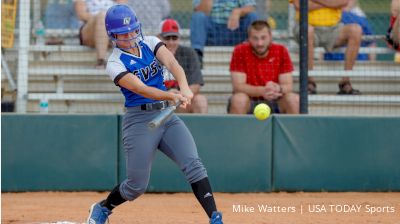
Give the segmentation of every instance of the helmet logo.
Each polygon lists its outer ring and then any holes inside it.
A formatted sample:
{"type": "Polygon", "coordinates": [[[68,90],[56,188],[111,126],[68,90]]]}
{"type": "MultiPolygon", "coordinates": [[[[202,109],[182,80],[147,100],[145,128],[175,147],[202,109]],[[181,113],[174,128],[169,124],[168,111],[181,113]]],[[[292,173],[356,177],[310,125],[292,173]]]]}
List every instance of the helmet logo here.
{"type": "Polygon", "coordinates": [[[129,25],[130,23],[131,17],[125,17],[123,20],[123,24],[125,25],[129,25]]]}

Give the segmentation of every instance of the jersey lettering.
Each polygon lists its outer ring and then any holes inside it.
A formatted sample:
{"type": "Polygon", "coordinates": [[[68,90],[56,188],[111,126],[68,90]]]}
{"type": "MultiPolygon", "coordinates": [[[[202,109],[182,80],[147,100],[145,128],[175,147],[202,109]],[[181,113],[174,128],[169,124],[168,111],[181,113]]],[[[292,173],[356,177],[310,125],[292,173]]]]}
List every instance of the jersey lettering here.
{"type": "Polygon", "coordinates": [[[142,75],[144,79],[144,81],[147,81],[149,79],[150,67],[148,66],[145,67],[140,69],[142,75]]]}
{"type": "Polygon", "coordinates": [[[154,77],[158,72],[159,71],[163,70],[161,69],[162,67],[158,64],[156,60],[153,60],[153,61],[150,65],[140,69],[136,70],[135,69],[132,73],[144,81],[148,81],[150,77],[154,77]],[[142,76],[143,78],[143,79],[141,78],[142,76]],[[140,75],[141,73],[141,77],[140,75]]]}
{"type": "Polygon", "coordinates": [[[155,60],[151,63],[150,67],[151,65],[151,76],[153,77],[158,71],[157,67],[157,63],[155,60]]]}
{"type": "Polygon", "coordinates": [[[140,77],[139,72],[138,70],[135,70],[131,73],[134,73],[132,74],[136,76],[140,79],[141,79],[141,75],[140,77]]]}

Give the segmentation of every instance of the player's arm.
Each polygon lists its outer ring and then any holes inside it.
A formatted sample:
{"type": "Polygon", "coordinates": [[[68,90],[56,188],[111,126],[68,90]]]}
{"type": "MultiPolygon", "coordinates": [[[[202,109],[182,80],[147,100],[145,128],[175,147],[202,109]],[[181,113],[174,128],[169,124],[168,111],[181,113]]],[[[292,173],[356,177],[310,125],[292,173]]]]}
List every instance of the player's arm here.
{"type": "Polygon", "coordinates": [[[256,86],[250,85],[246,83],[247,77],[246,79],[246,74],[241,72],[236,72],[232,71],[231,74],[233,90],[234,93],[240,93],[238,92],[244,93],[251,97],[258,97],[263,96],[263,95],[265,92],[265,87],[263,86],[256,86]]]}
{"type": "Polygon", "coordinates": [[[139,78],[131,73],[129,73],[125,75],[119,80],[117,84],[129,90],[145,97],[146,98],[148,98],[156,100],[169,100],[175,102],[179,100],[184,101],[186,100],[179,94],[175,94],[177,93],[163,91],[156,88],[145,85],[139,78]]]}
{"type": "Polygon", "coordinates": [[[279,80],[280,92],[283,93],[283,94],[292,92],[293,88],[293,82],[292,73],[290,72],[288,73],[286,73],[279,75],[279,80]]]}
{"type": "Polygon", "coordinates": [[[183,69],[177,61],[172,53],[163,45],[158,50],[156,54],[157,59],[171,72],[175,79],[178,83],[181,93],[187,98],[188,98],[188,102],[190,105],[190,101],[193,97],[193,94],[188,84],[185,73],[183,69]]]}

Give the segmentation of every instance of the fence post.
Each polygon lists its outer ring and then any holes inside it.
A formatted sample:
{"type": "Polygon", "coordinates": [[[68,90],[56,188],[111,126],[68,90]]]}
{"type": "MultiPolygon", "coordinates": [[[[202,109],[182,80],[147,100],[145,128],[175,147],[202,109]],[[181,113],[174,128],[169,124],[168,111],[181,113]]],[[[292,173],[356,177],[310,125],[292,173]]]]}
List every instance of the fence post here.
{"type": "MultiPolygon", "coordinates": [[[[300,61],[300,75],[299,79],[300,83],[300,114],[308,114],[308,87],[307,89],[308,83],[308,0],[300,0],[300,18],[299,22],[300,30],[300,55],[299,53],[300,61]]],[[[312,60],[314,59],[309,59],[312,60]]]]}
{"type": "Polygon", "coordinates": [[[19,3],[19,45],[18,56],[17,91],[16,108],[17,113],[26,113],[27,108],[28,78],[28,57],[30,41],[30,1],[25,1],[21,0],[19,3]]]}

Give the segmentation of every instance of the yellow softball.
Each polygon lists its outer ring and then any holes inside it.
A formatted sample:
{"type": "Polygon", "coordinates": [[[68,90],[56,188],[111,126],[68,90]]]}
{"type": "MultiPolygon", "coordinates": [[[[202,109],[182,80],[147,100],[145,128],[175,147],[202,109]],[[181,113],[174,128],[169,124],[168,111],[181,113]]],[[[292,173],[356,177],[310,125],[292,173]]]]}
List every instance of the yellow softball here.
{"type": "Polygon", "coordinates": [[[271,111],[270,107],[266,104],[264,103],[260,103],[254,108],[254,112],[253,112],[255,116],[258,120],[264,120],[270,116],[271,111]]]}

